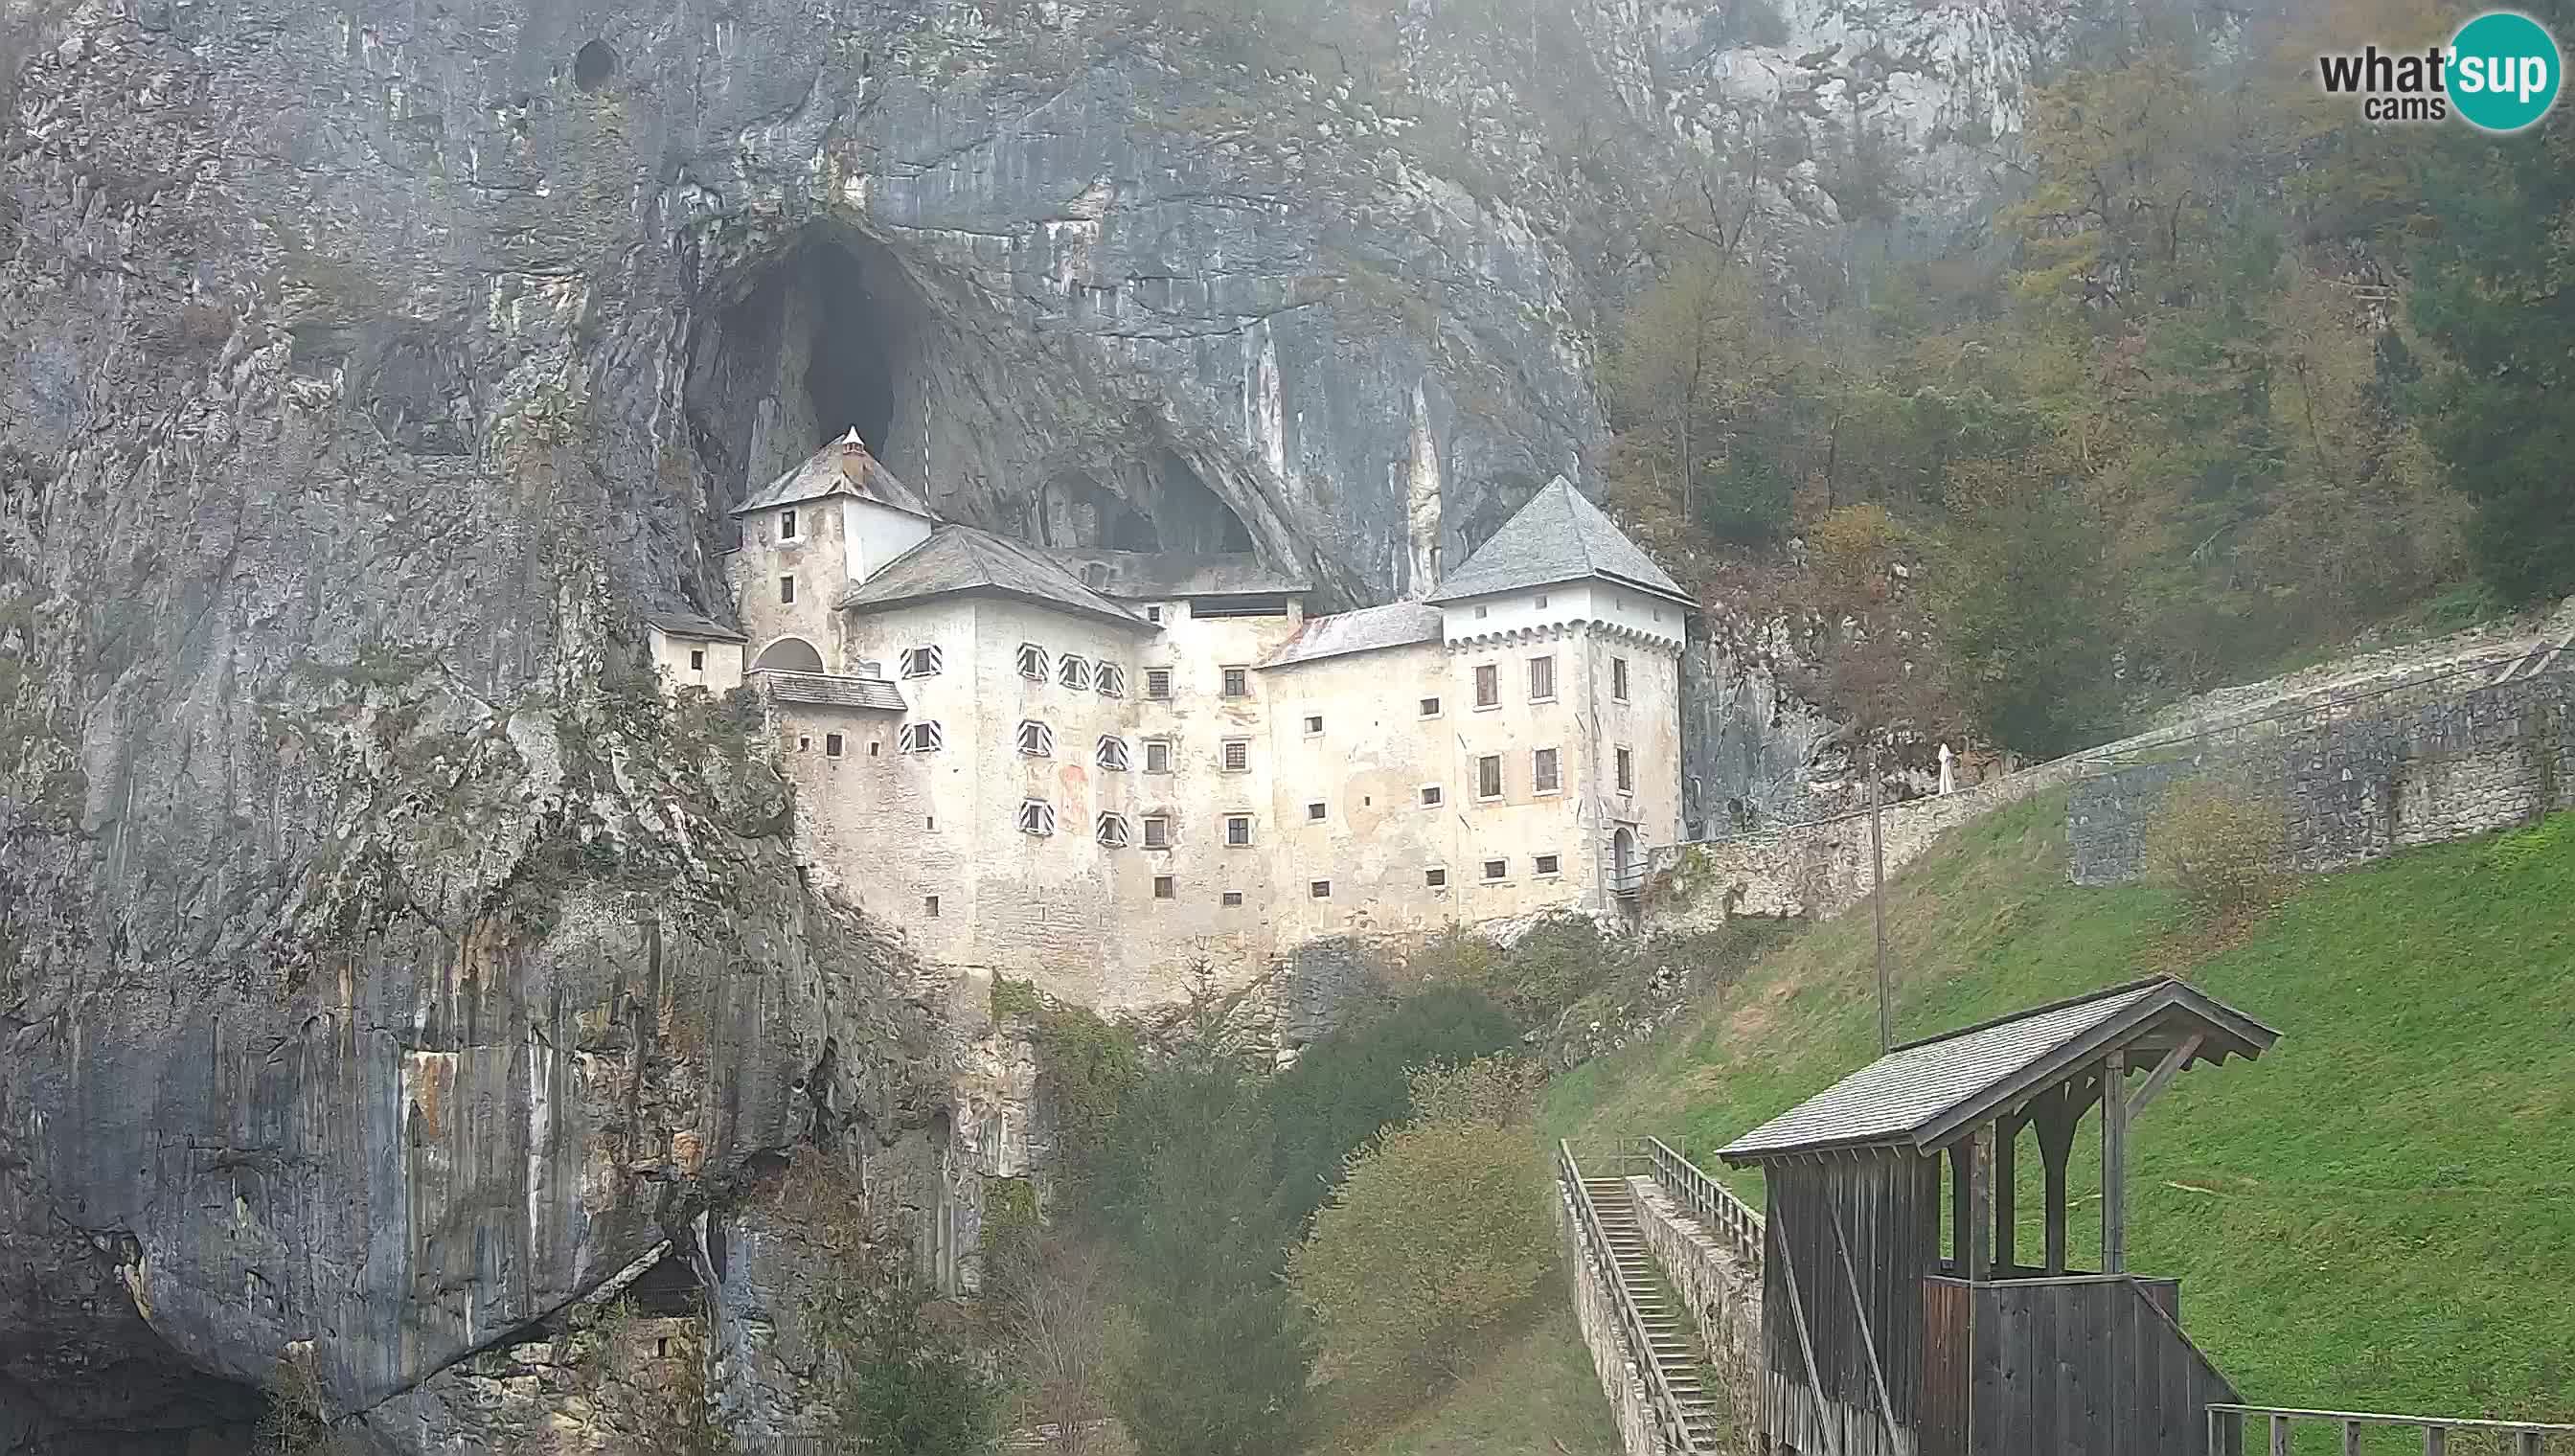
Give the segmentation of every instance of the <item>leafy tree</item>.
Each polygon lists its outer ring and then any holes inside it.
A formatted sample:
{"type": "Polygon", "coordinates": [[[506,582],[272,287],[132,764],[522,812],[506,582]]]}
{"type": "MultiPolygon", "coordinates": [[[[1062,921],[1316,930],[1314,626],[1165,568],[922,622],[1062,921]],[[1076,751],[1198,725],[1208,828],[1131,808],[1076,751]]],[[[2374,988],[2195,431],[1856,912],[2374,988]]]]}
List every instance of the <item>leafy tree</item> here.
{"type": "Polygon", "coordinates": [[[1316,1217],[1313,1232],[1289,1260],[1289,1282],[1316,1317],[1326,1377],[1366,1391],[1425,1378],[1453,1380],[1480,1359],[1488,1333],[1526,1305],[1554,1264],[1537,1158],[1517,1115],[1525,1108],[1528,1083],[1497,1063],[1439,1078],[1417,1097],[1439,1114],[1384,1133],[1352,1159],[1348,1175],[1316,1217]]]}
{"type": "MultiPolygon", "coordinates": [[[[2462,132],[2431,179],[2438,232],[2423,251],[2411,304],[2414,324],[2449,356],[2426,392],[2428,440],[2475,511],[2467,536],[2481,574],[2505,597],[2520,602],[2575,590],[2575,359],[2566,346],[2575,333],[2575,109],[2561,103],[2540,125],[2538,134],[2499,140],[2462,132]]],[[[2561,37],[2575,32],[2575,3],[2530,6],[2530,13],[2561,37]]]]}
{"type": "Polygon", "coordinates": [[[1944,618],[1951,629],[1949,651],[1968,710],[1993,740],[2032,756],[2055,756],[2096,741],[2116,706],[2112,669],[2117,591],[2101,523],[2068,488],[2034,463],[1992,465],[1974,478],[1993,487],[1991,496],[1974,510],[1945,582],[1944,618]]]}
{"type": "Polygon", "coordinates": [[[1307,1048],[1294,1067],[1273,1078],[1263,1091],[1273,1129],[1278,1182],[1274,1210],[1281,1227],[1297,1231],[1339,1178],[1348,1151],[1411,1114],[1409,1074],[1419,1067],[1460,1064],[1516,1044],[1519,1028],[1499,1005],[1480,991],[1461,987],[1433,987],[1406,997],[1378,1015],[1328,1034],[1307,1048]]]}
{"type": "Polygon", "coordinates": [[[2287,887],[2286,826],[2277,801],[2222,779],[2199,779],[2176,785],[2148,827],[2143,857],[2148,878],[2173,890],[2184,907],[2202,924],[2221,925],[2258,912],[2277,902],[2287,887]]]}

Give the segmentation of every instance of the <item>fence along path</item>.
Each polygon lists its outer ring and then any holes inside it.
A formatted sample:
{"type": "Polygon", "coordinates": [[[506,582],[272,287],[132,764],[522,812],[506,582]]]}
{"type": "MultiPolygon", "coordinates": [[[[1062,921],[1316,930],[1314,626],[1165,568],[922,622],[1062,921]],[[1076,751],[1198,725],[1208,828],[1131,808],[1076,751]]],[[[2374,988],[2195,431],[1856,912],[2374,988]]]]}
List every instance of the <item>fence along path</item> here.
{"type": "Polygon", "coordinates": [[[1601,1253],[1614,1285],[1611,1291],[1630,1354],[1635,1359],[1667,1451],[1681,1453],[1710,1453],[1722,1450],[1727,1423],[1708,1392],[1705,1359],[1685,1314],[1673,1307],[1636,1219],[1633,1190],[1626,1175],[1624,1149],[1607,1160],[1608,1176],[1585,1173],[1568,1143],[1559,1142],[1559,1174],[1574,1201],[1582,1238],[1601,1253]]]}

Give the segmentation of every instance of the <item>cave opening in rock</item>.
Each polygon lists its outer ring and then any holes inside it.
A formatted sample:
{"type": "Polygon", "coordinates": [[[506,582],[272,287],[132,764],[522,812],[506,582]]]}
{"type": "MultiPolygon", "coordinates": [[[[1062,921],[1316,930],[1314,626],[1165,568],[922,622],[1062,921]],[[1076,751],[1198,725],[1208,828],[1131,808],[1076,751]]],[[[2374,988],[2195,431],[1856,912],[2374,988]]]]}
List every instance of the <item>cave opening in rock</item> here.
{"type": "Polygon", "coordinates": [[[929,336],[931,312],[917,285],[883,245],[847,229],[817,230],[750,279],[744,292],[703,321],[693,339],[688,397],[700,455],[726,495],[737,499],[804,461],[820,445],[855,429],[872,452],[906,478],[919,472],[924,443],[906,422],[920,419],[922,344],[929,336]]]}
{"type": "Polygon", "coordinates": [[[575,56],[574,79],[576,86],[584,92],[596,91],[615,75],[617,67],[616,51],[603,40],[594,39],[581,47],[575,56]]]}
{"type": "Polygon", "coordinates": [[[1152,473],[1151,515],[1160,536],[1162,550],[1208,553],[1236,553],[1253,551],[1253,542],[1245,522],[1227,501],[1210,487],[1190,463],[1175,451],[1162,450],[1152,473]]]}

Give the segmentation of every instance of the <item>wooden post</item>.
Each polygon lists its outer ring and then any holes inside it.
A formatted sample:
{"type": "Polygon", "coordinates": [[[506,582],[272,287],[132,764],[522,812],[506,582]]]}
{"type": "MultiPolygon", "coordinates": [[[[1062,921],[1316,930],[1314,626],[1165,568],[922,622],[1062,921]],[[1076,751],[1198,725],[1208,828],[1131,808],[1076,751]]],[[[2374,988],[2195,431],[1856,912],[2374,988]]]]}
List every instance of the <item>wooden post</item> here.
{"type": "Polygon", "coordinates": [[[2102,1232],[2102,1273],[2110,1274],[2124,1273],[2126,1225],[2124,1199],[2126,1164],[2126,1111],[2123,1053],[2113,1051],[2106,1058],[2101,1096],[2103,1189],[2102,1232]]]}
{"type": "Polygon", "coordinates": [[[1997,1120],[1992,1163],[1994,1224],[1993,1245],[1994,1264],[2008,1275],[2015,1262],[2016,1184],[2015,1157],[2021,1122],[2012,1116],[1997,1120]]]}
{"type": "Polygon", "coordinates": [[[1976,1128],[1958,1144],[1965,1156],[1968,1208],[1963,1226],[1965,1277],[1978,1282],[1992,1277],[1993,1190],[1990,1151],[1994,1137],[1994,1124],[1988,1123],[1976,1128]]]}
{"type": "MultiPolygon", "coordinates": [[[[2270,1418],[2269,1450],[2272,1456],[2291,1456],[2291,1422],[2289,1416],[2274,1414],[2270,1418]]],[[[2109,1104],[2105,1098],[2105,1109],[2109,1104]]]]}
{"type": "Polygon", "coordinates": [[[2050,1275],[2063,1275],[2067,1263],[2068,1171],[2071,1144],[2082,1106],[2070,1082],[2045,1094],[2035,1105],[2035,1122],[2043,1169],[2044,1272],[2050,1275]]]}
{"type": "Polygon", "coordinates": [[[2348,1420],[2343,1423],[2342,1450],[2344,1456],[2362,1456],[2362,1436],[2363,1426],[2361,1422],[2348,1420]]]}
{"type": "Polygon", "coordinates": [[[2425,1431],[2424,1449],[2426,1456],[2447,1456],[2447,1428],[2439,1426],[2426,1426],[2425,1431]]]}

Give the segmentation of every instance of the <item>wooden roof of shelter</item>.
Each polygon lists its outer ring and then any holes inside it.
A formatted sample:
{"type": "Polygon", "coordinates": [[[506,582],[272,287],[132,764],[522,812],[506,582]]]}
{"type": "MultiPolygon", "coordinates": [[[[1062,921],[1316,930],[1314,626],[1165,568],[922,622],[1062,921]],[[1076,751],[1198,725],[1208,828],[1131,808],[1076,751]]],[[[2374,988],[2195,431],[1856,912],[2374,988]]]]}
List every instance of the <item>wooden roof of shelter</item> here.
{"type": "Polygon", "coordinates": [[[2165,1057],[2154,1085],[2191,1065],[2221,1062],[2230,1055],[2256,1058],[2280,1033],[2173,977],[2160,975],[2042,1006],[1898,1047],[1818,1094],[1734,1140],[1717,1153],[1730,1164],[1880,1147],[1938,1148],[2066,1079],[2081,1067],[2119,1051],[2132,1058],[2165,1057]]]}

